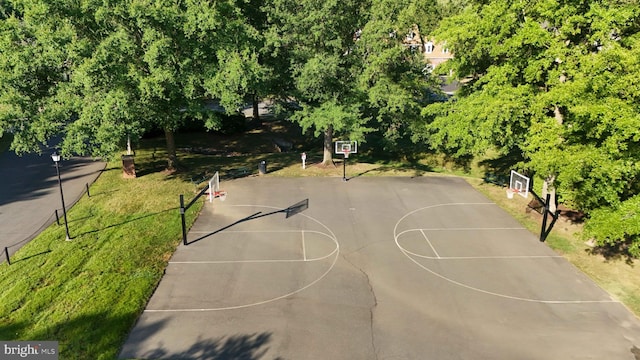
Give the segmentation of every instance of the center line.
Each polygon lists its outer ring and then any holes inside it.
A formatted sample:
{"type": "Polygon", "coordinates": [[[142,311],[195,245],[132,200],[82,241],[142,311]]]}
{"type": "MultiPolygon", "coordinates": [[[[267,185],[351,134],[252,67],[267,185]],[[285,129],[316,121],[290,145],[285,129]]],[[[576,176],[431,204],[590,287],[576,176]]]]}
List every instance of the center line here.
{"type": "Polygon", "coordinates": [[[430,241],[425,233],[421,228],[420,231],[433,251],[437,258],[439,259],[440,257],[438,253],[430,241]]]}

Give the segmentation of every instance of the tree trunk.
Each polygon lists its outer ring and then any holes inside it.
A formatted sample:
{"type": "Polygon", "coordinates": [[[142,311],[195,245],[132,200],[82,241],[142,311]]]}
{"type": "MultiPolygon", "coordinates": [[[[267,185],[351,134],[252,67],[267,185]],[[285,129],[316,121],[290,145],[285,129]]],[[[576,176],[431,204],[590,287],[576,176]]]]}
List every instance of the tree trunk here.
{"type": "Polygon", "coordinates": [[[170,128],[165,128],[165,135],[167,151],[167,161],[168,159],[167,170],[170,171],[174,171],[177,169],[178,163],[176,148],[174,133],[170,128]]]}
{"type": "Polygon", "coordinates": [[[561,112],[559,107],[558,106],[554,106],[554,117],[556,121],[559,125],[562,125],[563,123],[563,117],[562,112],[561,112]]]}
{"type": "Polygon", "coordinates": [[[330,124],[326,130],[325,129],[324,135],[323,154],[323,158],[322,165],[329,165],[333,164],[332,154],[333,134],[333,128],[330,124]]]}
{"type": "Polygon", "coordinates": [[[262,125],[260,118],[259,109],[259,104],[260,102],[258,97],[257,94],[254,93],[252,96],[253,116],[254,121],[257,121],[262,125]]]}
{"type": "Polygon", "coordinates": [[[550,196],[550,200],[548,206],[550,212],[555,213],[557,209],[556,198],[556,191],[554,186],[555,176],[551,174],[545,178],[542,187],[542,199],[546,201],[547,194],[551,195],[550,196]]]}
{"type": "MultiPolygon", "coordinates": [[[[547,194],[550,194],[550,202],[548,205],[550,211],[555,214],[557,209],[556,196],[556,192],[554,184],[556,175],[550,173],[545,179],[543,184],[542,193],[542,197],[546,200],[547,194]]],[[[556,104],[554,107],[554,117],[556,121],[559,125],[563,124],[564,117],[559,107],[556,104]]],[[[563,76],[559,81],[564,82],[563,76]]]]}
{"type": "Polygon", "coordinates": [[[415,26],[417,30],[417,35],[419,39],[420,45],[420,49],[422,54],[424,54],[426,51],[426,46],[423,35],[421,32],[420,26],[416,24],[415,26]]]}

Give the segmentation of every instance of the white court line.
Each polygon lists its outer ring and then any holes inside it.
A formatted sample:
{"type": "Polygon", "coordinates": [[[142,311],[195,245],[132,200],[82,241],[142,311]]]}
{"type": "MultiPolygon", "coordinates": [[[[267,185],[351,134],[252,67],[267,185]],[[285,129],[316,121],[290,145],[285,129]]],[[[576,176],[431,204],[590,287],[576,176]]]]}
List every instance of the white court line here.
{"type": "MultiPolygon", "coordinates": [[[[412,229],[398,233],[398,228],[404,219],[420,211],[441,207],[450,206],[487,205],[493,205],[498,206],[494,203],[451,203],[449,204],[438,204],[416,209],[407,213],[398,220],[394,228],[394,238],[396,245],[405,256],[419,267],[437,277],[443,280],[464,288],[481,293],[507,299],[515,300],[534,303],[553,304],[581,304],[604,303],[612,303],[619,304],[621,302],[612,298],[608,300],[550,300],[527,298],[509,295],[486,290],[469,285],[463,283],[447,277],[433,270],[419,262],[410,255],[420,257],[420,255],[414,254],[405,249],[400,243],[399,236],[409,231],[415,231],[419,229],[412,229]]],[[[450,229],[441,229],[444,230],[452,230],[450,229]]]]}
{"type": "MultiPolygon", "coordinates": [[[[144,312],[151,313],[167,313],[190,312],[207,312],[231,310],[239,309],[261,305],[277,301],[301,292],[313,286],[325,278],[329,274],[336,264],[340,253],[340,246],[336,236],[328,226],[314,218],[304,214],[298,214],[316,223],[325,229],[328,232],[324,233],[319,231],[306,231],[324,235],[334,242],[335,248],[332,252],[323,257],[315,259],[307,260],[311,261],[331,258],[333,255],[333,259],[327,270],[317,278],[301,288],[279,296],[261,301],[233,306],[229,306],[213,308],[198,308],[176,309],[145,309],[144,312]]],[[[277,209],[283,210],[275,207],[260,205],[231,205],[241,207],[259,207],[277,209]]],[[[274,232],[298,232],[301,230],[293,230],[291,231],[271,231],[274,232]]],[[[213,233],[211,231],[203,233],[213,233]]],[[[207,262],[197,262],[203,264],[207,262]]],[[[237,231],[241,233],[246,231],[237,231]]],[[[301,260],[296,261],[301,263],[301,260]]]]}
{"type": "Polygon", "coordinates": [[[410,251],[400,246],[401,251],[402,251],[413,256],[420,258],[432,260],[472,260],[495,259],[532,259],[559,258],[563,257],[559,255],[515,255],[493,256],[461,256],[441,257],[436,252],[437,257],[419,254],[410,251]]]}
{"type": "Polygon", "coordinates": [[[472,231],[486,230],[490,231],[495,230],[524,230],[529,231],[525,228],[519,227],[510,228],[512,227],[497,227],[495,228],[430,228],[408,229],[398,234],[396,238],[400,237],[406,233],[419,231],[424,236],[436,257],[415,253],[402,247],[401,250],[408,254],[424,259],[437,260],[470,260],[493,259],[525,259],[548,258],[563,258],[559,255],[516,255],[494,256],[452,256],[446,257],[440,256],[424,231],[463,231],[467,230],[472,231]]]}
{"type": "MultiPolygon", "coordinates": [[[[301,231],[302,230],[225,230],[218,232],[219,233],[296,233],[301,231]]],[[[199,233],[197,234],[203,233],[207,234],[208,233],[214,233],[219,230],[212,230],[206,231],[203,230],[199,231],[189,231],[189,233],[199,233]]],[[[304,230],[302,231],[312,232],[323,234],[325,234],[319,231],[317,231],[304,230]]]]}
{"type": "MultiPolygon", "coordinates": [[[[298,230],[294,231],[273,231],[276,232],[301,233],[302,237],[302,241],[303,259],[267,259],[245,260],[219,260],[197,261],[169,261],[168,264],[225,264],[244,263],[248,264],[253,263],[286,263],[307,262],[320,261],[332,256],[333,252],[321,257],[313,258],[308,258],[306,254],[305,233],[314,233],[326,236],[335,243],[335,239],[331,237],[327,234],[319,231],[298,230]]],[[[261,233],[261,231],[249,231],[254,232],[261,233]]]]}
{"type": "Polygon", "coordinates": [[[526,228],[522,227],[503,227],[481,228],[476,228],[470,227],[472,228],[423,228],[419,230],[434,231],[488,231],[497,230],[495,231],[504,230],[527,230],[526,228]]]}
{"type": "MultiPolygon", "coordinates": [[[[265,259],[261,260],[228,260],[206,261],[172,261],[168,264],[222,264],[259,263],[290,263],[303,262],[307,262],[307,260],[295,259],[282,259],[274,260],[265,259]]],[[[313,260],[319,260],[323,258],[321,258],[313,260]]]]}
{"type": "Polygon", "coordinates": [[[429,240],[427,236],[424,232],[425,231],[420,230],[420,231],[429,245],[436,256],[439,260],[440,257],[438,253],[432,244],[429,240]]]}
{"type": "MultiPolygon", "coordinates": [[[[482,293],[512,300],[517,300],[527,302],[549,304],[579,304],[602,303],[621,303],[615,299],[605,300],[549,300],[526,298],[508,295],[490,291],[471,286],[452,279],[438,273],[421,264],[410,256],[407,256],[408,259],[415,263],[415,264],[433,275],[458,286],[482,293]]],[[[407,255],[404,249],[400,248],[401,251],[407,255]]]]}
{"type": "Polygon", "coordinates": [[[305,237],[304,234],[306,233],[303,231],[301,233],[302,247],[303,255],[303,259],[306,263],[307,259],[306,254],[305,237]]]}
{"type": "Polygon", "coordinates": [[[398,233],[398,237],[407,233],[417,231],[421,231],[424,236],[424,231],[499,231],[520,230],[524,230],[528,231],[528,229],[521,227],[498,227],[494,228],[416,228],[408,229],[398,233]]]}

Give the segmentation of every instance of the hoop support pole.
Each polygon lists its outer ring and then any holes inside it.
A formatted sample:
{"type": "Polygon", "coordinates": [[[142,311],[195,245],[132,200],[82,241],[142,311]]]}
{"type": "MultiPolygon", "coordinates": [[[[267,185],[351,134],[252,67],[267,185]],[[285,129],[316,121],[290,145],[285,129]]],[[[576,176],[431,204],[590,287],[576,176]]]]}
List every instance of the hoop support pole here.
{"type": "Polygon", "coordinates": [[[546,200],[544,206],[542,223],[540,237],[540,241],[543,242],[546,240],[546,236],[547,218],[549,211],[549,206],[551,195],[549,192],[546,196],[546,200]]]}
{"type": "Polygon", "coordinates": [[[180,209],[181,221],[182,229],[183,245],[188,245],[187,238],[186,223],[185,214],[184,199],[184,195],[180,193],[180,209]]]}
{"type": "Polygon", "coordinates": [[[343,181],[347,181],[346,174],[346,162],[348,157],[348,153],[343,153],[343,181]]]}

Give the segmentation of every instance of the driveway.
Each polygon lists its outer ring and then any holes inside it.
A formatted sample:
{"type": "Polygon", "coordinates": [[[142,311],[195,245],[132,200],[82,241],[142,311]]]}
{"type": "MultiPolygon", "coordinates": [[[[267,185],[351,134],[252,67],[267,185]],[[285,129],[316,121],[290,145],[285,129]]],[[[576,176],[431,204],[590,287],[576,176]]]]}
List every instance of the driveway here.
{"type": "MultiPolygon", "coordinates": [[[[38,234],[49,225],[55,221],[55,210],[57,209],[62,220],[62,205],[55,166],[49,154],[28,154],[21,157],[10,151],[0,154],[0,176],[2,180],[0,188],[0,251],[0,261],[6,261],[4,250],[6,246],[11,255],[38,234]]],[[[82,196],[86,193],[86,185],[93,183],[105,166],[105,163],[86,158],[75,157],[60,162],[60,168],[65,204],[68,210],[82,196]]]]}

